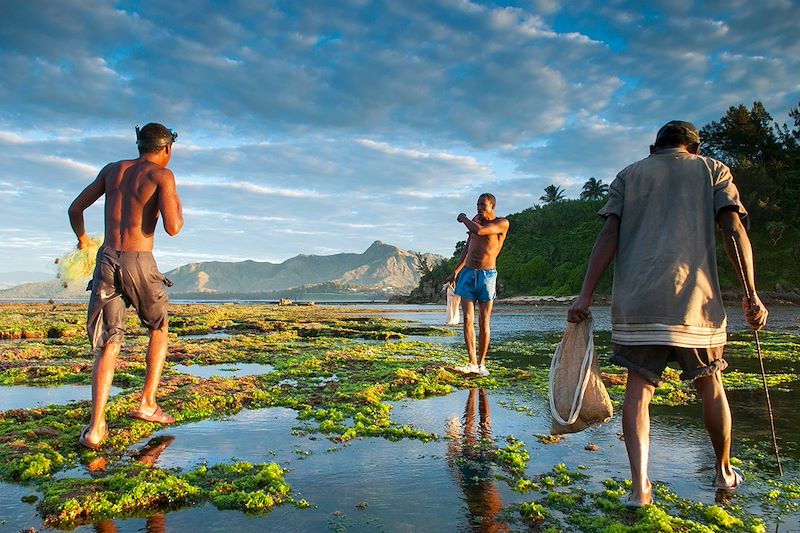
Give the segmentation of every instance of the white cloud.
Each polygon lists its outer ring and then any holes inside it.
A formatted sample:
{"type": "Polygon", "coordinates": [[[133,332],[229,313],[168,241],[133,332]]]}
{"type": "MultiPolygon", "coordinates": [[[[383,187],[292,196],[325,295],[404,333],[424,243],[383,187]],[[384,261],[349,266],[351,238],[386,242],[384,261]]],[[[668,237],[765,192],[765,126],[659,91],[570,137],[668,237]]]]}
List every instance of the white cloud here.
{"type": "MultiPolygon", "coordinates": [[[[504,214],[536,204],[545,186],[555,182],[576,197],[584,180],[593,176],[608,182],[622,166],[645,154],[659,125],[678,117],[700,125],[719,118],[729,106],[761,100],[776,118],[799,100],[800,45],[796,25],[800,12],[797,2],[696,1],[612,2],[537,0],[522,3],[416,0],[382,2],[303,2],[290,5],[243,2],[220,8],[208,0],[188,0],[164,10],[157,4],[34,0],[16,5],[0,22],[0,201],[0,232],[18,231],[44,252],[24,255],[20,246],[0,256],[0,272],[8,265],[58,255],[74,240],[69,231],[65,207],[107,162],[136,156],[132,126],[158,120],[180,131],[172,163],[188,222],[177,239],[157,238],[157,252],[175,267],[185,258],[282,260],[297,254],[364,250],[375,238],[413,249],[449,254],[464,230],[453,220],[459,211],[472,210],[478,193],[493,191],[504,214]]],[[[100,205],[87,211],[87,225],[95,232],[103,225],[100,205]]]]}

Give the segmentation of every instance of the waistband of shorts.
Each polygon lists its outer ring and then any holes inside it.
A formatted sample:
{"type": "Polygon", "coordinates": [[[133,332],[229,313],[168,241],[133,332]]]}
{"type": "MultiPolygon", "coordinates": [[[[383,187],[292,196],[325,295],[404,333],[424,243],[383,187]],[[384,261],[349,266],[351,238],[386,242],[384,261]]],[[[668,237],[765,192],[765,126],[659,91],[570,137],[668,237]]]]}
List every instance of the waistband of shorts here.
{"type": "Polygon", "coordinates": [[[99,253],[107,253],[115,255],[117,257],[130,256],[134,256],[138,257],[143,256],[148,256],[153,257],[152,251],[125,251],[115,250],[109,247],[104,246],[99,249],[99,253]]]}
{"type": "Polygon", "coordinates": [[[464,269],[468,269],[472,271],[479,272],[486,272],[488,273],[493,272],[497,272],[497,268],[487,269],[480,269],[466,266],[462,268],[464,269]]]}

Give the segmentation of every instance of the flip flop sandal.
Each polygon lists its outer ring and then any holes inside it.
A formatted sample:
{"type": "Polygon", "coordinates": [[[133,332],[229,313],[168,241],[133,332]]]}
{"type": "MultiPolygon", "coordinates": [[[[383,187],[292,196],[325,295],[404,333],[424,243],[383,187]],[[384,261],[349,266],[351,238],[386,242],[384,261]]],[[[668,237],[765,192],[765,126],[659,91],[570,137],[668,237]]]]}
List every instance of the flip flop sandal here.
{"type": "Polygon", "coordinates": [[[105,433],[97,443],[92,443],[85,437],[89,430],[89,426],[85,426],[81,431],[79,439],[79,443],[83,446],[93,451],[99,451],[101,448],[101,444],[106,437],[108,433],[107,429],[105,433]]]}
{"type": "Polygon", "coordinates": [[[129,414],[130,417],[142,421],[167,425],[174,423],[175,419],[163,412],[160,406],[155,409],[155,411],[149,414],[139,410],[133,412],[129,414]]]}
{"type": "Polygon", "coordinates": [[[736,467],[731,467],[735,477],[735,485],[728,487],[720,487],[715,485],[715,489],[718,491],[727,492],[731,492],[735,491],[743,485],[745,481],[744,476],[742,470],[736,467]]]}

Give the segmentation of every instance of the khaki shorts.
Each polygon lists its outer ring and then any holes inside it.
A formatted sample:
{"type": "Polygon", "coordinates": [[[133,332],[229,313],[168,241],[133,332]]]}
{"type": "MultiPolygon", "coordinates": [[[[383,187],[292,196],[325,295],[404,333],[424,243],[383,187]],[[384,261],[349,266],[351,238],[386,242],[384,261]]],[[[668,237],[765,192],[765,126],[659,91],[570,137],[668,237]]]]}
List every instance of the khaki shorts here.
{"type": "Polygon", "coordinates": [[[152,252],[121,252],[102,247],[98,252],[93,278],[90,286],[91,294],[88,309],[87,332],[93,349],[101,348],[108,343],[121,343],[124,333],[125,309],[132,305],[136,310],[143,326],[151,330],[161,329],[167,325],[168,298],[164,286],[170,283],[158,269],[152,252]]]}
{"type": "Polygon", "coordinates": [[[661,376],[669,361],[676,361],[682,370],[681,380],[692,380],[711,375],[726,368],[729,364],[722,358],[724,346],[719,346],[707,348],[689,348],[661,345],[628,346],[615,343],[612,356],[609,361],[639,374],[654,385],[659,386],[662,381],[661,376]]]}

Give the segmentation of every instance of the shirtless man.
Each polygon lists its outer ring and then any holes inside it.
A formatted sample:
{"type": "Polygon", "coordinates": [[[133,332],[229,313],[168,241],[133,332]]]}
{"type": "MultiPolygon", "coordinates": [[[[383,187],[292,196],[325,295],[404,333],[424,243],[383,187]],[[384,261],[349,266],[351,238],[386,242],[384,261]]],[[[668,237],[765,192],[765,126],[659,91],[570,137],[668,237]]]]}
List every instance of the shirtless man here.
{"type": "Polygon", "coordinates": [[[130,416],[145,421],[166,424],[174,422],[174,418],[163,412],[156,402],[156,395],[167,351],[168,328],[167,311],[168,300],[164,287],[169,282],[159,271],[152,254],[155,230],[160,212],[165,230],[171,236],[177,235],[183,226],[182,206],[177,192],[173,173],[167,168],[177,134],[160,124],[150,123],[137,132],[138,159],[117,161],[103,168],[95,180],[75,198],[68,210],[71,226],[78,239],[78,249],[86,248],[90,241],[85,230],[84,211],[105,194],[105,233],[103,246],[98,251],[88,310],[87,331],[92,347],[96,354],[92,379],[92,411],[89,423],[80,433],[79,444],[96,451],[108,433],[105,417],[105,409],[124,332],[125,311],[127,306],[134,305],[142,323],[150,332],[146,361],[145,383],[139,406],[130,416]]]}
{"type": "Polygon", "coordinates": [[[457,221],[464,224],[470,232],[455,270],[447,279],[449,283],[458,278],[455,293],[461,298],[464,321],[464,338],[470,360],[469,364],[456,368],[459,372],[488,376],[489,372],[484,365],[490,342],[490,319],[496,292],[496,259],[501,250],[509,228],[509,220],[497,217],[494,212],[496,200],[491,193],[482,193],[477,200],[477,215],[471,219],[464,213],[458,214],[457,221]],[[480,358],[476,357],[474,322],[474,313],[476,300],[479,308],[479,335],[478,339],[480,358]]]}

